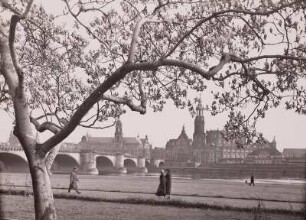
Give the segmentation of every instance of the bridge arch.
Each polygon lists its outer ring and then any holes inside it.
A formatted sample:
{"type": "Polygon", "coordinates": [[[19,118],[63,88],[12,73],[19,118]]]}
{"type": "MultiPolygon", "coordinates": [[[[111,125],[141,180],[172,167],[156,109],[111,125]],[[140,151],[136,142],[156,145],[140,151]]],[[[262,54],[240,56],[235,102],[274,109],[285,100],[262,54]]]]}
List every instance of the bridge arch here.
{"type": "Polygon", "coordinates": [[[96,158],[96,166],[99,172],[99,174],[107,172],[111,172],[113,171],[115,167],[115,163],[114,158],[104,155],[98,155],[96,158]]]}
{"type": "Polygon", "coordinates": [[[23,151],[18,151],[14,152],[0,152],[0,172],[9,172],[20,173],[29,172],[29,169],[27,160],[25,155],[23,151]]]}
{"type": "Polygon", "coordinates": [[[150,161],[149,160],[145,160],[145,165],[146,167],[150,167],[151,165],[150,161]]]}
{"type": "Polygon", "coordinates": [[[78,158],[74,157],[74,155],[67,154],[63,153],[58,153],[52,165],[51,171],[55,173],[68,173],[72,171],[73,167],[80,167],[80,162],[79,164],[78,158]]]}
{"type": "Polygon", "coordinates": [[[161,161],[158,163],[158,167],[164,167],[165,166],[165,162],[163,161],[161,161]]]}
{"type": "Polygon", "coordinates": [[[137,167],[137,160],[135,159],[130,158],[126,158],[124,161],[124,167],[128,168],[132,168],[137,167]]]}

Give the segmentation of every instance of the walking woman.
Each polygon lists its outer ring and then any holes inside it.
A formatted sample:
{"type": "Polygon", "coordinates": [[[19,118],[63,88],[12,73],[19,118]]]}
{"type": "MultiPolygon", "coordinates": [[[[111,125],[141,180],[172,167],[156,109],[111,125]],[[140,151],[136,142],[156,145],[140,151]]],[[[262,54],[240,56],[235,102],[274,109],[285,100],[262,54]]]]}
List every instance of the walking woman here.
{"type": "Polygon", "coordinates": [[[164,170],[161,170],[160,177],[160,181],[156,194],[159,198],[159,196],[164,196],[165,198],[166,192],[166,181],[165,177],[164,170]]]}
{"type": "Polygon", "coordinates": [[[166,193],[165,193],[167,197],[167,199],[170,199],[171,191],[171,174],[169,169],[164,170],[166,171],[165,179],[166,181],[166,193]]]}

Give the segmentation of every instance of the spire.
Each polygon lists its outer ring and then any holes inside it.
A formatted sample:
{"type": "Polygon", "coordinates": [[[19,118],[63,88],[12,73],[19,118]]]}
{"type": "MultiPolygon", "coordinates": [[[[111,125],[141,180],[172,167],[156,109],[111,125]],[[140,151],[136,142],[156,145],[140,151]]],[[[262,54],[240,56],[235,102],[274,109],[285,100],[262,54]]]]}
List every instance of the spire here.
{"type": "Polygon", "coordinates": [[[205,124],[204,113],[203,115],[204,108],[202,104],[201,98],[199,98],[198,105],[196,108],[197,113],[194,123],[194,135],[197,134],[201,134],[201,136],[204,132],[205,134],[205,124]]]}
{"type": "Polygon", "coordinates": [[[204,147],[206,143],[205,126],[205,121],[203,112],[204,110],[201,99],[200,97],[198,100],[198,105],[196,109],[197,113],[196,118],[195,116],[194,126],[193,143],[193,147],[198,149],[204,147]]]}
{"type": "Polygon", "coordinates": [[[204,110],[201,99],[200,97],[198,104],[197,108],[196,106],[197,116],[203,116],[203,112],[204,110]]]}
{"type": "Polygon", "coordinates": [[[116,122],[115,135],[116,136],[121,136],[122,137],[123,136],[122,131],[122,123],[119,117],[116,122]]]}
{"type": "Polygon", "coordinates": [[[119,117],[118,118],[116,122],[115,133],[115,141],[118,145],[118,146],[122,147],[123,139],[122,124],[122,123],[119,117]]]}
{"type": "Polygon", "coordinates": [[[276,148],[276,144],[277,146],[275,135],[271,143],[271,147],[276,148]]]}
{"type": "Polygon", "coordinates": [[[189,139],[185,131],[185,126],[183,125],[181,133],[178,138],[178,139],[182,138],[188,140],[189,140],[189,139]]]}

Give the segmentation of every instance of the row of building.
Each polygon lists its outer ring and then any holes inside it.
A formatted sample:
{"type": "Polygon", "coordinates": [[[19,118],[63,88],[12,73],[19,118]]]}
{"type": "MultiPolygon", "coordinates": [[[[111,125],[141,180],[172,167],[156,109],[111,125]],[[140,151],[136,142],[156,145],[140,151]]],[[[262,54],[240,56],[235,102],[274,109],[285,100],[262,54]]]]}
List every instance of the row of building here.
{"type": "Polygon", "coordinates": [[[148,160],[164,160],[166,166],[175,167],[189,167],[208,166],[214,164],[283,164],[289,161],[293,161],[305,163],[306,159],[306,149],[291,149],[293,148],[284,149],[282,154],[277,148],[277,144],[275,138],[271,141],[265,140],[263,143],[246,145],[242,147],[238,148],[234,140],[226,140],[222,130],[211,130],[205,131],[205,126],[204,109],[200,101],[196,110],[196,116],[194,122],[194,131],[192,139],[188,137],[183,126],[182,130],[178,137],[174,139],[170,139],[166,144],[165,148],[153,148],[147,137],[143,138],[135,137],[124,137],[123,132],[122,123],[119,119],[116,124],[115,133],[114,137],[92,137],[88,135],[83,136],[80,145],[86,145],[89,150],[108,152],[120,152],[131,155],[144,157],[148,160]]]}
{"type": "MultiPolygon", "coordinates": [[[[67,144],[67,151],[69,146],[72,151],[85,151],[103,153],[121,153],[128,155],[139,157],[144,157],[149,161],[159,160],[164,162],[167,167],[191,167],[208,166],[216,164],[276,164],[297,163],[306,164],[306,149],[296,149],[288,148],[284,149],[282,154],[277,148],[275,137],[271,142],[266,140],[263,143],[246,145],[242,147],[238,148],[234,140],[226,140],[222,130],[209,130],[205,131],[205,126],[204,109],[200,101],[196,110],[196,116],[194,122],[194,131],[192,139],[188,137],[183,126],[182,130],[178,137],[174,139],[170,139],[166,144],[165,148],[154,148],[146,135],[144,138],[136,137],[125,137],[123,134],[123,126],[120,119],[117,120],[114,137],[93,137],[87,134],[82,137],[80,142],[76,144],[67,144]]],[[[11,134],[8,145],[16,147],[19,143],[16,137],[11,134]]]]}
{"type": "Polygon", "coordinates": [[[285,160],[281,153],[276,149],[276,142],[275,137],[272,142],[266,141],[264,143],[255,145],[248,145],[238,148],[234,140],[226,140],[222,130],[210,130],[205,132],[205,126],[204,109],[200,101],[196,110],[196,116],[194,122],[194,128],[193,139],[189,138],[186,133],[184,126],[180,134],[177,139],[172,139],[168,141],[165,148],[155,148],[152,152],[152,158],[163,158],[168,166],[176,166],[180,167],[185,166],[204,166],[219,163],[258,163],[263,164],[280,163],[284,163],[285,160]]]}

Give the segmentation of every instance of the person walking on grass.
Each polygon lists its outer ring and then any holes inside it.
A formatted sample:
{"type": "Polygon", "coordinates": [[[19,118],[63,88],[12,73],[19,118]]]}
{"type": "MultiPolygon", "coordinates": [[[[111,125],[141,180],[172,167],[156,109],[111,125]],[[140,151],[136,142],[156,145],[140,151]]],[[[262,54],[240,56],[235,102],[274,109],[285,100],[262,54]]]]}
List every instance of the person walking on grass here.
{"type": "Polygon", "coordinates": [[[165,192],[167,199],[170,199],[171,191],[171,174],[169,169],[166,169],[165,180],[166,190],[166,194],[165,192]]]}
{"type": "Polygon", "coordinates": [[[255,186],[254,179],[254,177],[253,172],[250,178],[250,187],[251,185],[255,186]]]}
{"type": "Polygon", "coordinates": [[[164,170],[161,170],[160,175],[160,180],[158,188],[156,194],[158,197],[163,196],[165,197],[166,193],[166,182],[164,170]]]}
{"type": "Polygon", "coordinates": [[[68,191],[69,194],[72,189],[74,189],[78,194],[82,194],[81,193],[78,189],[78,184],[79,180],[77,174],[77,167],[74,167],[72,172],[70,174],[70,183],[68,191]]]}

